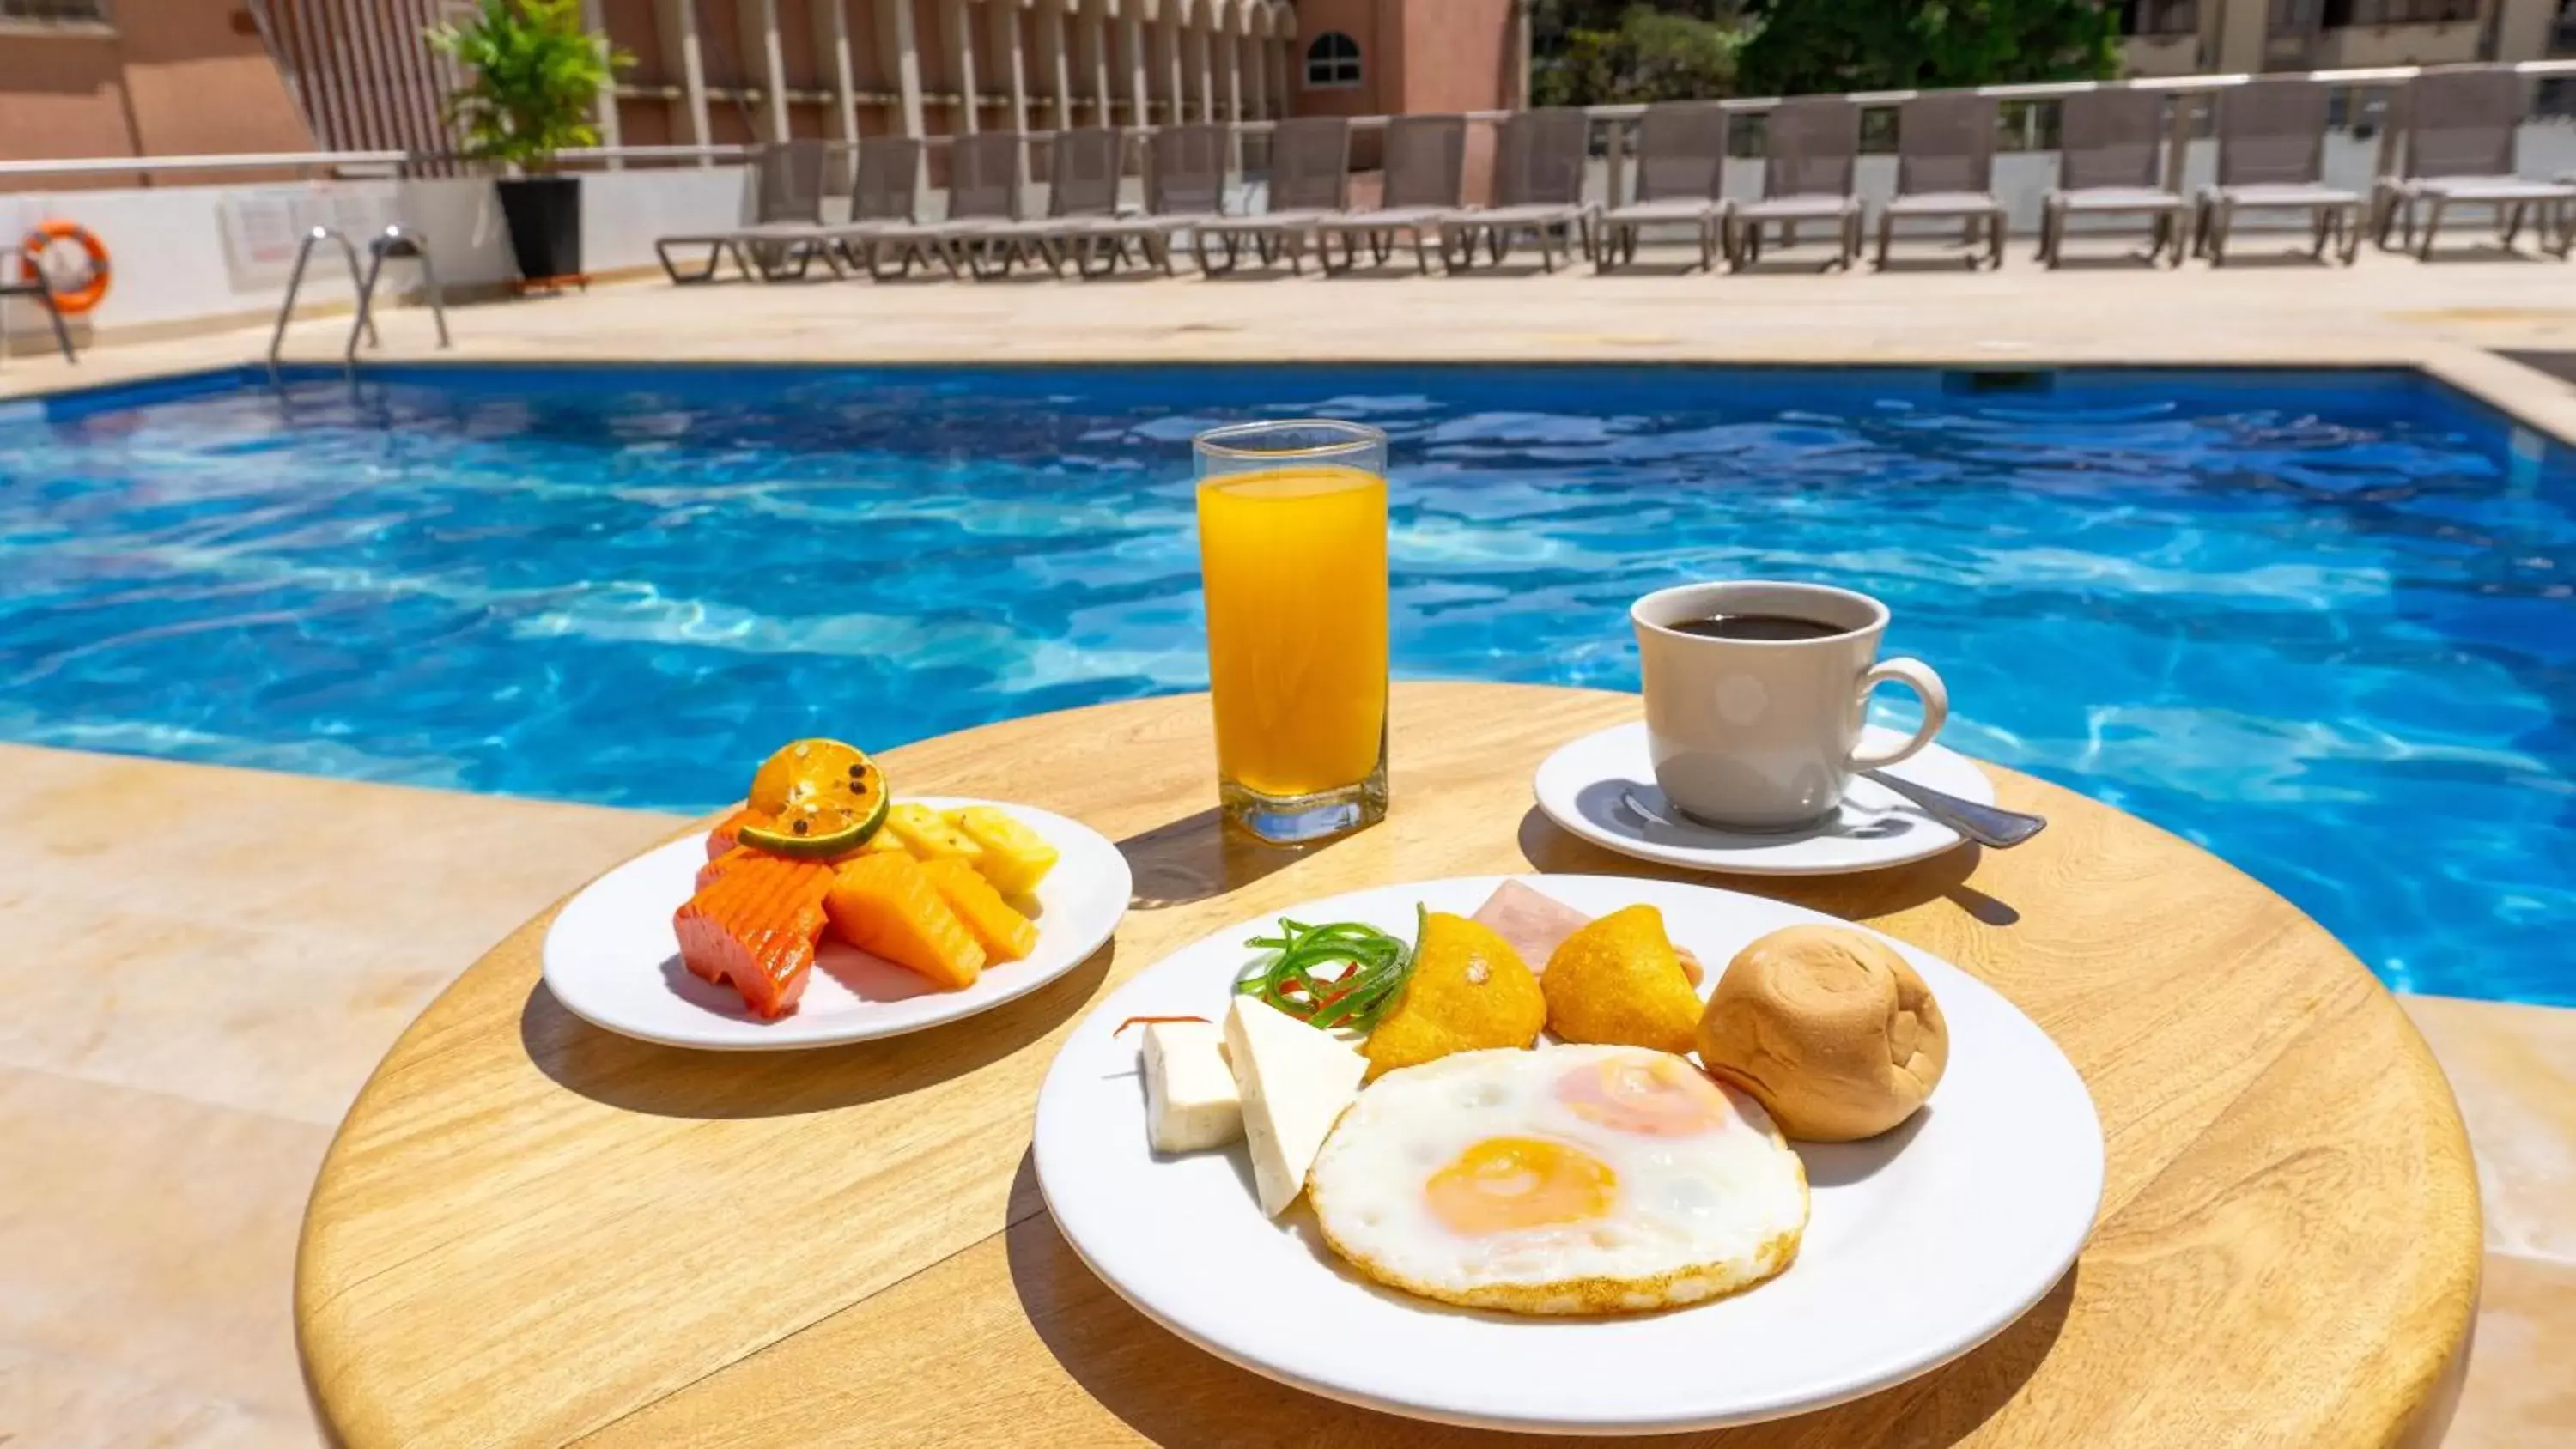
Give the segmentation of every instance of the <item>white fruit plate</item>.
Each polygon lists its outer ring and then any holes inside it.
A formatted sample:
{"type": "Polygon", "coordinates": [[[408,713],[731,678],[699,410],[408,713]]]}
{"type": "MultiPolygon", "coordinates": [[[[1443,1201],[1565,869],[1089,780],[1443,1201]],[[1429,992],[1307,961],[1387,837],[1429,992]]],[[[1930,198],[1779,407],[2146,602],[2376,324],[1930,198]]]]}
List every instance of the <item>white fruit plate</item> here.
{"type": "Polygon", "coordinates": [[[1039,945],[1027,959],[988,967],[967,989],[945,992],[915,973],[826,938],[797,1010],[772,1022],[749,1013],[731,986],[702,981],[682,965],[672,918],[694,892],[694,876],[707,859],[704,835],[691,834],[619,866],[590,884],[564,907],[546,935],[542,953],[544,982],[568,1010],[607,1030],[662,1044],[717,1050],[767,1050],[826,1046],[916,1031],[979,1013],[1034,990],[1080,965],[1108,940],[1127,909],[1132,891],[1131,869],[1113,843],[1077,821],[1029,807],[963,797],[903,797],[942,810],[997,803],[1056,847],[1061,858],[1037,890],[1039,945]]]}

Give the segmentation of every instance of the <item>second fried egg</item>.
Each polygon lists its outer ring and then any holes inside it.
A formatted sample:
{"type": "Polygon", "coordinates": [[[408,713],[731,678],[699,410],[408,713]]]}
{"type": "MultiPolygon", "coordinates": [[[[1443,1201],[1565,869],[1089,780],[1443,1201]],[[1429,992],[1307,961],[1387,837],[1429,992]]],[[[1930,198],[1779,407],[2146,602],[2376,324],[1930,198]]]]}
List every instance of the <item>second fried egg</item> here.
{"type": "Polygon", "coordinates": [[[1776,1275],[1793,1259],[1806,1224],[1809,1200],[1803,1168],[1756,1103],[1716,1084],[1680,1056],[1623,1045],[1468,1051],[1388,1074],[1366,1089],[1343,1116],[1309,1171],[1307,1194],[1331,1247],[1368,1277],[1405,1291],[1451,1303],[1535,1314],[1602,1314],[1672,1307],[1732,1292],[1776,1275]]]}

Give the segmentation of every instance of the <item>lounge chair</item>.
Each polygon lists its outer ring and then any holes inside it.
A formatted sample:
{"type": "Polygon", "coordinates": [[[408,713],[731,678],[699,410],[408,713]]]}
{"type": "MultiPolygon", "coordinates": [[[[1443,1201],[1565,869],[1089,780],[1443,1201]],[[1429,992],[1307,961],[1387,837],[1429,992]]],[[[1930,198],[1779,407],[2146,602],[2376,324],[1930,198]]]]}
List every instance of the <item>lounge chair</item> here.
{"type": "Polygon", "coordinates": [[[1302,257],[1320,222],[1347,209],[1350,141],[1348,120],[1342,117],[1303,117],[1279,122],[1272,132],[1266,211],[1221,218],[1193,232],[1193,244],[1201,270],[1213,276],[1236,269],[1243,244],[1249,240],[1262,263],[1273,263],[1284,253],[1293,272],[1302,271],[1302,257]],[[1211,243],[1221,247],[1224,259],[1220,267],[1210,255],[1211,243]]]}
{"type": "Polygon", "coordinates": [[[1968,91],[1923,95],[1904,102],[1898,112],[1898,161],[1895,194],[1879,211],[1875,264],[1882,269],[1888,265],[1897,220],[1960,220],[1966,265],[1973,270],[1979,263],[1977,243],[1982,230],[1985,262],[1998,267],[2002,264],[2006,208],[1991,189],[1998,106],[1992,99],[1968,91]]]}
{"type": "Polygon", "coordinates": [[[2375,197],[2377,243],[2387,249],[2391,229],[2402,220],[2407,245],[2423,261],[2431,258],[2446,205],[2483,205],[2493,208],[2501,243],[2509,249],[2528,219],[2543,243],[2563,259],[2569,255],[2568,213],[2576,207],[2576,185],[2523,178],[2516,174],[2515,137],[2524,113],[2524,79],[2509,70],[2436,72],[2416,77],[2404,91],[2405,168],[2402,177],[2381,179],[2375,197]],[[2414,237],[2417,204],[2427,207],[2420,246],[2414,237]]]}
{"type": "Polygon", "coordinates": [[[1084,277],[1105,276],[1127,259],[1127,242],[1137,241],[1146,261],[1172,276],[1174,249],[1179,232],[1190,231],[1196,240],[1206,227],[1230,221],[1221,212],[1228,136],[1223,126],[1195,125],[1161,128],[1147,139],[1146,213],[1092,217],[1069,228],[1067,237],[1084,277]]]}
{"type": "Polygon", "coordinates": [[[1712,269],[1725,241],[1725,219],[1732,207],[1720,196],[1728,126],[1727,113],[1717,102],[1672,102],[1649,105],[1639,121],[1637,178],[1633,200],[1611,207],[1599,215],[1595,263],[1600,270],[1635,260],[1642,228],[1653,225],[1689,225],[1696,229],[1702,270],[1712,269]]]}
{"type": "Polygon", "coordinates": [[[1458,114],[1422,114],[1391,117],[1384,130],[1384,183],[1379,207],[1364,211],[1342,211],[1318,219],[1313,226],[1326,272],[1347,271],[1356,266],[1360,241],[1366,239],[1376,260],[1383,265],[1391,255],[1397,233],[1410,238],[1420,272],[1430,271],[1429,250],[1444,222],[1454,219],[1462,209],[1466,116],[1458,114]],[[1337,236],[1345,249],[1338,268],[1334,262],[1330,241],[1337,236]]]}
{"type": "Polygon", "coordinates": [[[756,223],[728,231],[662,236],[654,242],[657,258],[675,285],[714,281],[724,259],[730,254],[742,279],[781,280],[801,279],[817,256],[833,267],[832,256],[816,235],[822,224],[821,205],[827,147],[820,140],[795,140],[762,148],[755,167],[756,223]],[[671,255],[673,248],[708,248],[704,266],[684,270],[671,255]]]}
{"type": "Polygon", "coordinates": [[[1587,259],[1595,254],[1592,220],[1596,209],[1582,198],[1591,129],[1590,117],[1579,109],[1553,108],[1513,113],[1502,123],[1496,149],[1495,198],[1492,207],[1458,213],[1441,225],[1441,252],[1455,269],[1472,268],[1479,237],[1496,265],[1504,261],[1514,237],[1526,233],[1537,242],[1544,270],[1553,272],[1560,246],[1570,262],[1574,251],[1568,235],[1578,239],[1587,259]]]}
{"type": "Polygon", "coordinates": [[[2236,213],[2245,210],[2289,210],[2307,213],[2313,240],[2311,255],[2323,259],[2334,234],[2341,233],[2340,262],[2350,266],[2356,257],[2365,202],[2361,194],[2322,183],[2323,155],[2329,103],[2328,88],[2302,79],[2253,80],[2217,94],[2218,183],[2204,189],[2197,204],[2197,247],[2213,266],[2222,266],[2236,213]]]}
{"type": "Polygon", "coordinates": [[[1859,109],[1840,97],[1803,97],[1784,101],[1765,114],[1765,170],[1763,199],[1734,208],[1729,223],[1734,237],[1729,253],[1737,270],[1759,261],[1765,225],[1781,227],[1785,242],[1794,240],[1799,223],[1830,222],[1836,227],[1838,242],[1836,265],[1848,269],[1860,254],[1863,218],[1861,204],[1853,190],[1858,144],[1859,109]]]}
{"type": "Polygon", "coordinates": [[[2149,225],[2150,246],[2144,258],[2150,266],[2169,246],[2174,266],[2182,263],[2191,201],[2163,184],[2159,167],[2167,98],[2157,91],[2106,88],[2067,96],[2061,105],[2061,152],[2059,185],[2044,195],[2038,257],[2050,269],[2060,265],[2070,217],[2078,215],[2145,217],[2149,225]]]}
{"type": "MultiPolygon", "coordinates": [[[[1046,216],[987,223],[964,234],[969,261],[981,256],[975,275],[983,279],[1006,274],[1016,262],[1027,257],[1042,261],[1060,277],[1071,243],[1090,224],[1111,218],[1116,211],[1125,153],[1125,132],[1112,128],[1079,128],[1054,132],[1049,141],[1049,194],[1046,216]],[[997,250],[1001,256],[998,267],[987,268],[997,250]]],[[[996,164],[988,154],[983,164],[996,164]]]]}
{"type": "Polygon", "coordinates": [[[862,269],[879,281],[908,275],[914,263],[938,260],[954,275],[955,261],[940,243],[941,227],[918,220],[922,142],[916,138],[877,135],[859,142],[850,220],[812,229],[827,262],[838,272],[845,265],[862,269]]]}
{"type": "Polygon", "coordinates": [[[1019,131],[998,131],[955,136],[950,147],[949,205],[946,218],[934,228],[934,241],[949,254],[953,266],[963,266],[980,281],[1006,276],[1015,262],[1033,252],[1052,262],[1038,245],[1044,227],[1032,227],[1022,213],[1023,201],[1018,168],[1027,137],[1019,131]]]}

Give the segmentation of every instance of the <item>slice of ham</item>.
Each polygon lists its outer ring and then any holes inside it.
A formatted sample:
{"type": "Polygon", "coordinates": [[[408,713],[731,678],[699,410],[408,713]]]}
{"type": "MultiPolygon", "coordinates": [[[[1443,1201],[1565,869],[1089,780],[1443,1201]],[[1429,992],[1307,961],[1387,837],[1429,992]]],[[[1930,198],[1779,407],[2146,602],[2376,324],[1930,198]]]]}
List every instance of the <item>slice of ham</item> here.
{"type": "MultiPolygon", "coordinates": [[[[1542,974],[1559,944],[1593,918],[1516,880],[1506,880],[1474,914],[1473,919],[1502,936],[1533,971],[1542,974]]],[[[1675,947],[1687,977],[1695,987],[1705,975],[1702,966],[1688,950],[1675,947]]]]}

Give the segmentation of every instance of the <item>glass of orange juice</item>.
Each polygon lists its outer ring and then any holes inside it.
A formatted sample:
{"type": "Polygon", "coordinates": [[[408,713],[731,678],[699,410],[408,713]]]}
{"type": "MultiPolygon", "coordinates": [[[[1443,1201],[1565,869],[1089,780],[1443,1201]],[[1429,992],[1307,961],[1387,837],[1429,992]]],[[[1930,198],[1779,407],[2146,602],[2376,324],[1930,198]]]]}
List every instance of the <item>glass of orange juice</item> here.
{"type": "Polygon", "coordinates": [[[1288,844],[1325,839],[1381,820],[1386,812],[1389,653],[1386,438],[1378,429],[1333,420],[1251,422],[1204,432],[1196,440],[1198,513],[1222,806],[1228,818],[1261,839],[1288,844]]]}

